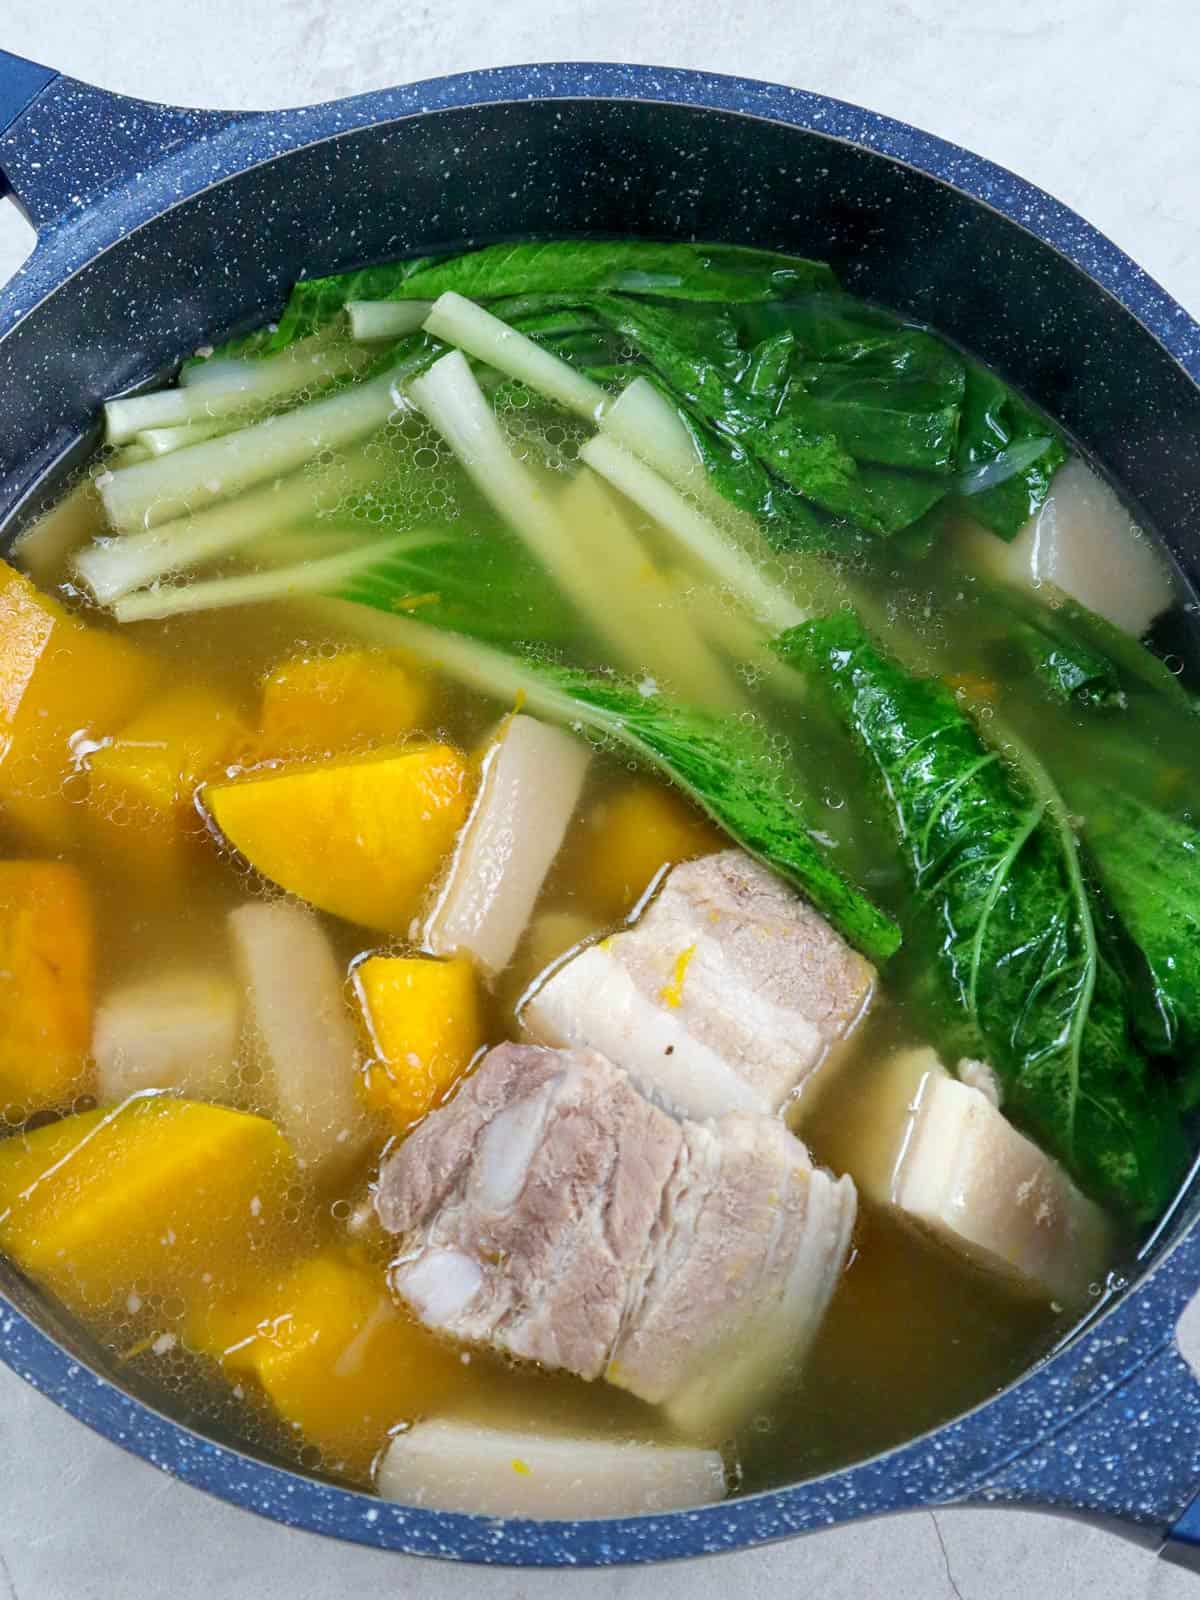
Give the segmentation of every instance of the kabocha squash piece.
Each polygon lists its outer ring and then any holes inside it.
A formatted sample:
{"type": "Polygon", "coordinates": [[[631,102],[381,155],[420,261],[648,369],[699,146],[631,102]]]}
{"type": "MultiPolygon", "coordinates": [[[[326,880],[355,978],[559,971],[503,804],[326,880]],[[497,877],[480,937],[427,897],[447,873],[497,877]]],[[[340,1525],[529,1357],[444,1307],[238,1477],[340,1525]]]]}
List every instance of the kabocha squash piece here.
{"type": "Polygon", "coordinates": [[[94,952],[92,904],[86,883],[75,867],[57,862],[13,861],[0,863],[0,1105],[18,1107],[21,1115],[69,1104],[72,1097],[88,1087],[85,1076],[92,1021],[94,952]]]}
{"type": "Polygon", "coordinates": [[[233,700],[206,686],[189,684],[151,702],[108,743],[89,757],[88,821],[92,838],[108,860],[138,885],[164,892],[178,889],[186,873],[188,855],[205,833],[194,807],[196,787],[249,745],[250,733],[233,700]]]}
{"type": "Polygon", "coordinates": [[[661,868],[722,849],[724,841],[719,831],[676,794],[652,783],[636,782],[601,800],[584,820],[574,842],[572,858],[581,892],[600,915],[613,920],[628,914],[661,868]]]}
{"type": "Polygon", "coordinates": [[[278,665],[263,682],[259,740],[264,756],[270,758],[338,753],[375,743],[392,743],[422,726],[434,701],[430,685],[418,668],[391,652],[344,650],[332,657],[299,654],[278,665]]]}
{"type": "Polygon", "coordinates": [[[281,1236],[286,1191],[297,1173],[289,1144],[271,1121],[233,1110],[167,1096],[141,1096],[119,1106],[82,1113],[0,1142],[0,1247],[32,1277],[78,1311],[95,1314],[123,1301],[132,1292],[182,1296],[190,1308],[246,1285],[255,1269],[255,1255],[281,1236]]]}
{"type": "Polygon", "coordinates": [[[230,1379],[252,1379],[283,1419],[320,1450],[326,1469],[363,1476],[395,1425],[435,1411],[469,1381],[470,1370],[455,1352],[414,1323],[392,1302],[381,1265],[368,1265],[347,1251],[327,1249],[284,1272],[274,1281],[196,1321],[189,1333],[189,1343],[220,1362],[230,1379]]]}
{"type": "Polygon", "coordinates": [[[419,957],[372,957],[356,968],[354,979],[374,1057],[362,1080],[368,1105],[386,1113],[397,1131],[403,1132],[441,1101],[484,1042],[477,979],[473,964],[465,958],[438,960],[419,957]]]}
{"type": "Polygon", "coordinates": [[[246,1001],[252,1041],[261,1049],[266,1085],[277,1118],[286,1131],[301,1164],[310,1174],[336,1172],[357,1157],[372,1131],[356,1091],[358,1057],[342,972],[321,922],[306,906],[252,901],[230,912],[229,928],[246,1001]]]}
{"type": "Polygon", "coordinates": [[[225,838],[266,878],[315,906],[356,923],[390,932],[406,932],[426,889],[440,867],[468,813],[473,778],[463,755],[443,744],[424,744],[329,762],[255,773],[228,783],[208,785],[204,801],[225,838]]]}
{"type": "Polygon", "coordinates": [[[124,639],[80,623],[12,567],[0,561],[0,821],[18,835],[49,851],[70,847],[80,831],[80,809],[71,803],[64,787],[75,766],[78,740],[108,737],[127,721],[149,694],[162,671],[160,663],[124,639]]]}

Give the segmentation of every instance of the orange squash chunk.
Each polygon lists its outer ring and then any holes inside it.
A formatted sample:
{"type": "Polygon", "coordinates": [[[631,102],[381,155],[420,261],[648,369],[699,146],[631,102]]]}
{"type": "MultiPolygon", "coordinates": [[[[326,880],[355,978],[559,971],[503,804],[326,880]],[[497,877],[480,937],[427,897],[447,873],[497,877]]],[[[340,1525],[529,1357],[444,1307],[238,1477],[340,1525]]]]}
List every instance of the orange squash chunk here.
{"type": "Polygon", "coordinates": [[[0,861],[0,1105],[16,1107],[23,1114],[68,1105],[73,1097],[88,1087],[85,1075],[91,1033],[94,983],[93,918],[88,887],[76,868],[54,861],[0,861]]]}
{"type": "Polygon", "coordinates": [[[299,655],[280,663],[263,683],[259,741],[265,757],[310,756],[342,752],[384,742],[392,743],[423,726],[432,706],[432,688],[417,668],[389,651],[345,650],[333,656],[299,655]]]}
{"type": "Polygon", "coordinates": [[[456,1354],[414,1323],[391,1301],[382,1267],[361,1261],[349,1251],[329,1248],[297,1264],[241,1300],[218,1308],[189,1334],[193,1345],[220,1362],[229,1378],[250,1378],[305,1441],[319,1447],[326,1469],[363,1476],[394,1426],[438,1409],[446,1398],[467,1385],[469,1371],[456,1354]]]}
{"type": "Polygon", "coordinates": [[[371,1107],[387,1114],[397,1132],[403,1132],[439,1103],[484,1042],[477,978],[472,962],[464,958],[437,960],[420,957],[391,957],[375,956],[355,968],[354,979],[374,1057],[363,1077],[365,1098],[371,1107]]]}
{"type": "Polygon", "coordinates": [[[0,561],[0,819],[21,836],[50,851],[69,847],[80,833],[80,807],[73,806],[65,790],[80,744],[112,735],[142,703],[161,674],[161,664],[126,640],[77,621],[12,567],[0,561]]]}
{"type": "Polygon", "coordinates": [[[188,853],[205,831],[193,803],[196,788],[248,745],[250,733],[232,700],[207,686],[189,684],[154,700],[120,730],[118,735],[89,758],[88,815],[91,835],[108,860],[124,874],[158,891],[178,889],[184,877],[188,853]]]}
{"type": "Polygon", "coordinates": [[[207,785],[204,801],[225,838],[267,879],[316,907],[372,928],[404,933],[464,823],[470,805],[473,777],[465,757],[445,744],[422,744],[320,763],[253,773],[228,783],[207,785]]]}

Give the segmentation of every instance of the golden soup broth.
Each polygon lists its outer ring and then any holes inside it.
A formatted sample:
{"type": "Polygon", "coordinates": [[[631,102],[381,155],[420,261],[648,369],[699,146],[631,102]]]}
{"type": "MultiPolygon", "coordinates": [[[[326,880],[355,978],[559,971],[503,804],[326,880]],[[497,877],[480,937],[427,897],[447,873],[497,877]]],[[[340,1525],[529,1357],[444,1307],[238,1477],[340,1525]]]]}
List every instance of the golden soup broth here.
{"type": "MultiPolygon", "coordinates": [[[[726,1444],[734,1483],[754,1490],[837,1467],[924,1431],[999,1390],[1050,1348],[1068,1326],[1063,1311],[991,1279],[862,1201],[851,1256],[811,1356],[770,1407],[726,1444]]],[[[326,1447],[265,1401],[254,1372],[228,1369],[190,1347],[190,1294],[144,1296],[137,1281],[113,1281],[107,1299],[90,1304],[85,1319],[134,1386],[168,1394],[171,1411],[270,1455],[365,1486],[390,1430],[420,1414],[422,1384],[410,1385],[402,1415],[367,1414],[326,1447]]],[[[115,854],[88,836],[70,853],[92,888],[97,916],[97,994],[183,963],[230,973],[225,916],[248,897],[278,895],[221,843],[199,797],[184,874],[167,891],[153,887],[139,870],[139,816],[114,819],[128,830],[127,849],[115,854]]],[[[1054,735],[1086,759],[1087,735],[1074,712],[1022,697],[988,639],[987,608],[971,572],[938,559],[903,568],[885,553],[838,578],[821,577],[825,600],[849,596],[912,665],[945,673],[977,700],[1005,694],[1005,714],[1017,728],[1055,720],[1054,735]]],[[[567,940],[613,926],[645,884],[630,886],[604,854],[603,819],[633,795],[660,789],[667,808],[682,815],[682,801],[618,753],[600,750],[592,764],[582,804],[541,896],[531,930],[484,1002],[486,1043],[519,1036],[513,1005],[534,974],[567,940]]],[[[195,682],[229,695],[252,731],[257,725],[262,681],[278,663],[298,655],[326,658],[363,645],[354,619],[300,601],[278,602],[121,628],[123,636],[165,661],[167,682],[195,682]]],[[[411,1360],[437,1367],[438,1413],[527,1420],[548,1428],[658,1439],[670,1437],[656,1411],[607,1385],[517,1368],[484,1355],[446,1352],[415,1332],[411,1360]]],[[[817,826],[835,842],[847,870],[887,909],[900,899],[900,869],[883,824],[854,803],[861,785],[843,751],[808,712],[803,698],[729,658],[728,669],[745,697],[744,716],[766,723],[803,773],[816,773],[817,826]]],[[[320,1247],[344,1240],[382,1281],[391,1242],[363,1214],[369,1184],[390,1134],[380,1122],[367,1155],[330,1185],[298,1179],[268,1230],[254,1221],[257,1281],[265,1284],[320,1247]]],[[[809,1111],[801,1099],[794,1118],[817,1159],[838,1169],[843,1124],[870,1092],[870,1069],[892,1043],[922,1042],[931,1036],[914,975],[900,959],[884,975],[884,997],[809,1111]]],[[[506,708],[417,666],[429,683],[432,709],[420,734],[475,753],[506,708]]],[[[413,517],[474,501],[431,436],[410,423],[393,429],[386,447],[424,468],[426,489],[413,517]]],[[[571,470],[578,434],[566,424],[549,436],[512,413],[509,436],[550,476],[571,470]]],[[[404,942],[322,915],[346,975],[365,952],[404,950],[404,942]]],[[[334,1385],[347,1353],[336,1337],[312,1343],[301,1385],[334,1385]]],[[[1166,720],[1143,728],[1143,739],[1170,750],[1183,782],[1195,782],[1196,753],[1166,720]]],[[[230,1093],[235,1103],[254,1110],[263,1079],[253,1042],[244,1042],[230,1093]]],[[[82,606],[65,564],[42,584],[79,608],[95,628],[115,629],[109,617],[82,606]]],[[[780,571],[802,600],[818,580],[803,562],[780,571]]],[[[67,789],[73,806],[86,806],[86,758],[67,789]]],[[[255,1334],[286,1349],[293,1333],[284,1322],[255,1334]]],[[[697,850],[713,837],[697,817],[687,823],[697,850]]],[[[4,841],[9,858],[29,853],[16,835],[4,841]]],[[[595,651],[582,642],[577,657],[594,666],[595,651]]],[[[251,742],[244,760],[273,756],[251,742]]],[[[94,742],[121,730],[89,729],[94,742]]]]}

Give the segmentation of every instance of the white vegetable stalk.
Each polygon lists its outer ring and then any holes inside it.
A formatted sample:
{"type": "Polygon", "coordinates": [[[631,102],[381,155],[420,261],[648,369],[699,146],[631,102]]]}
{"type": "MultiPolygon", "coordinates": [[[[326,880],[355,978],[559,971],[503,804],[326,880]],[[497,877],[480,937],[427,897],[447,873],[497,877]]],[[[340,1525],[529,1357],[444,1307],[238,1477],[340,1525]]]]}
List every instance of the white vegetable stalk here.
{"type": "Polygon", "coordinates": [[[383,425],[403,403],[396,387],[396,375],[390,373],[301,408],[112,474],[101,486],[101,495],[111,526],[122,532],[153,528],[185,513],[236,495],[264,481],[291,471],[325,450],[335,450],[383,425]]]}
{"type": "Polygon", "coordinates": [[[395,552],[397,540],[390,536],[372,541],[352,551],[282,569],[144,590],[124,596],[111,608],[120,623],[160,619],[176,615],[290,598],[293,594],[318,593],[334,589],[395,552]]]}
{"type": "Polygon", "coordinates": [[[354,463],[335,464],[317,475],[292,475],[223,504],[147,531],[98,541],[77,555],[74,569],[100,603],[106,604],[172,573],[186,570],[221,556],[263,536],[318,517],[323,510],[333,510],[344,496],[362,490],[385,474],[378,462],[357,459],[354,463]]]}
{"type": "Polygon", "coordinates": [[[346,305],[352,339],[359,342],[376,342],[400,337],[420,329],[433,308],[434,302],[426,300],[407,301],[349,301],[346,305]]]}
{"type": "Polygon", "coordinates": [[[352,346],[329,348],[327,338],[318,334],[275,356],[256,359],[215,361],[190,370],[206,374],[179,387],[108,402],[104,408],[107,443],[121,443],[148,429],[177,426],[243,414],[268,405],[278,404],[314,388],[323,388],[338,379],[362,371],[371,359],[369,353],[352,346]]]}
{"type": "Polygon", "coordinates": [[[191,422],[172,427],[160,427],[144,429],[135,436],[134,443],[144,448],[145,454],[142,459],[164,455],[220,435],[230,432],[235,425],[221,421],[191,422]]]}
{"type": "Polygon", "coordinates": [[[597,422],[611,401],[603,389],[557,357],[480,306],[454,292],[446,292],[435,303],[424,324],[426,331],[492,366],[590,422],[597,422]]]}
{"type": "Polygon", "coordinates": [[[410,384],[408,393],[446,440],[473,480],[625,666],[638,670],[641,664],[641,639],[627,635],[610,601],[603,573],[581,558],[569,528],[554,501],[534,475],[511,453],[500,427],[462,352],[452,351],[410,384]]]}
{"type": "Polygon", "coordinates": [[[611,488],[586,466],[575,475],[559,497],[559,505],[580,558],[589,565],[597,591],[605,593],[611,627],[620,625],[638,671],[644,670],[686,702],[732,713],[749,709],[746,699],[680,607],[677,592],[658,571],[611,488]]]}
{"type": "Polygon", "coordinates": [[[630,382],[600,419],[600,431],[644,461],[669,482],[699,502],[702,509],[721,524],[754,537],[759,537],[755,519],[736,507],[714,488],[693,438],[677,408],[648,380],[641,376],[630,382]]]}
{"type": "Polygon", "coordinates": [[[789,668],[770,651],[770,634],[746,615],[746,611],[729,597],[685,572],[672,573],[680,614],[710,646],[745,669],[756,680],[766,682],[773,693],[792,701],[806,698],[806,676],[789,668]]]}
{"type": "Polygon", "coordinates": [[[762,573],[754,562],[677,490],[642,461],[601,434],[586,442],[579,457],[656,521],[692,559],[712,577],[735,592],[756,616],[774,631],[781,631],[806,621],[810,615],[762,573]]]}

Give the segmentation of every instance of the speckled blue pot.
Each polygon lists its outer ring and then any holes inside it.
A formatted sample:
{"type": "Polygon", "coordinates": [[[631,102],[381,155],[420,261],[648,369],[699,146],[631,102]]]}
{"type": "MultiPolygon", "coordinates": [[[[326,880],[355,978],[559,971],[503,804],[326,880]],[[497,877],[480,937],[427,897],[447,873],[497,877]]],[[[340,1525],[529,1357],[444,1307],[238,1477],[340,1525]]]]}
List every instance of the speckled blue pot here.
{"type": "MultiPolygon", "coordinates": [[[[0,169],[40,232],[36,253],[0,297],[0,524],[12,532],[38,502],[41,483],[85,444],[98,401],[166,371],[197,344],[276,311],[291,280],[388,256],[519,236],[588,232],[739,240],[828,258],[855,291],[936,324],[1003,371],[1064,422],[1170,545],[1189,579],[1200,559],[1200,328],[1126,257],[1072,212],[1005,171],[914,129],[823,97],[760,83],[670,70],[602,65],[532,66],[443,79],[316,107],[265,115],[182,111],[115,97],[0,52],[0,169]]],[[[475,1562],[567,1566],[653,1561],[745,1547],[866,1515],[950,1503],[1018,1503],[1101,1517],[1187,1561],[1200,1538],[1200,1513],[1187,1509],[1200,1480],[1200,1391],[1175,1348],[1176,1321],[1200,1281],[1196,1185],[1190,1182],[1143,1252],[1133,1282],[1088,1326],[1006,1393],[914,1443],[825,1478],[699,1511],[604,1522],[497,1521],[390,1505],[259,1462],[179,1425],[119,1388],[103,1359],[11,1270],[3,1268],[0,1353],[10,1366],[94,1429],[177,1476],[278,1521],[395,1550],[475,1562]]]]}

